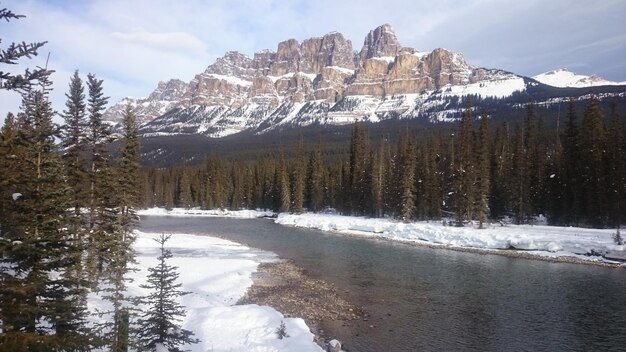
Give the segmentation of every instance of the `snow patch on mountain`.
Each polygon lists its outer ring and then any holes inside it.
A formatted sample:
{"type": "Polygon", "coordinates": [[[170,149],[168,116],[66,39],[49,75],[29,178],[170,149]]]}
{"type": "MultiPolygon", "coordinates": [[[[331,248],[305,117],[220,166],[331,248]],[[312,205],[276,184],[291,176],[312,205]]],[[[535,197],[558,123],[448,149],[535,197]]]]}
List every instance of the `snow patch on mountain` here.
{"type": "Polygon", "coordinates": [[[442,88],[442,96],[460,96],[477,95],[483,98],[496,98],[500,99],[510,96],[516,92],[524,91],[526,89],[525,80],[521,77],[512,75],[506,78],[483,81],[461,86],[455,86],[447,85],[442,88]]]}
{"type": "Polygon", "coordinates": [[[540,82],[551,86],[564,88],[567,87],[579,88],[595,86],[614,85],[626,85],[626,81],[622,82],[617,82],[605,80],[605,79],[595,75],[588,76],[577,74],[566,69],[556,69],[558,70],[551,71],[534,76],[532,78],[540,82]]]}

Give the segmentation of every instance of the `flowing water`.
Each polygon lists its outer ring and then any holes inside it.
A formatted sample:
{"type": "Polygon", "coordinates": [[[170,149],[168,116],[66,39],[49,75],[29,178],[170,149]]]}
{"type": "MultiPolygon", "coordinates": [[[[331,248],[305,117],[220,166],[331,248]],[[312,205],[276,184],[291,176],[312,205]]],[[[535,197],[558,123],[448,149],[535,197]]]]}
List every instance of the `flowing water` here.
{"type": "Polygon", "coordinates": [[[344,298],[364,308],[370,315],[367,320],[346,326],[329,324],[333,332],[349,351],[617,351],[626,351],[626,270],[592,266],[538,261],[427,248],[379,240],[363,239],[277,225],[267,219],[239,220],[235,219],[169,217],[142,217],[141,230],[149,232],[190,233],[216,235],[278,254],[282,258],[292,259],[313,277],[333,283],[344,298]]]}

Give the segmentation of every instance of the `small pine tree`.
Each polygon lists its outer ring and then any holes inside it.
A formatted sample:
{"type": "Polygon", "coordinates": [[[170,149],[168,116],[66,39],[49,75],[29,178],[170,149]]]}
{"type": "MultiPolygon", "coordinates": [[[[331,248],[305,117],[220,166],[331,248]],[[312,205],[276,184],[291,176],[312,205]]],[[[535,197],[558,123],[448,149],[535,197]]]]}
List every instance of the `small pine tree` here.
{"type": "Polygon", "coordinates": [[[286,330],[286,326],[284,322],[284,321],[281,320],[281,322],[279,326],[276,330],[277,338],[281,340],[286,337],[289,337],[286,330]]]}
{"type": "Polygon", "coordinates": [[[138,299],[139,303],[146,304],[150,308],[139,318],[136,333],[141,350],[156,351],[158,346],[166,347],[167,351],[174,352],[183,351],[178,347],[185,344],[199,343],[198,339],[192,338],[193,332],[180,328],[177,320],[185,315],[184,307],[177,302],[178,298],[189,293],[180,291],[181,284],[176,282],[178,278],[177,267],[168,264],[167,260],[173,257],[171,251],[164,247],[171,236],[162,234],[156,241],[160,244],[160,253],[157,266],[153,268],[149,268],[148,283],[140,287],[152,290],[149,295],[138,299]]]}

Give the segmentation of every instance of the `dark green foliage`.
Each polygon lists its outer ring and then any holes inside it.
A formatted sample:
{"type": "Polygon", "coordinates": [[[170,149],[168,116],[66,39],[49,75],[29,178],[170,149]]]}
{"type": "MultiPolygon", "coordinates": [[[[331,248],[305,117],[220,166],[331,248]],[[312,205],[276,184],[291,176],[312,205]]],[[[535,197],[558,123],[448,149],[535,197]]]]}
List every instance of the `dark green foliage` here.
{"type": "Polygon", "coordinates": [[[295,157],[292,166],[292,198],[291,211],[295,213],[302,213],[304,210],[305,184],[306,168],[305,160],[304,143],[302,138],[300,138],[295,147],[295,157]]]}
{"type": "Polygon", "coordinates": [[[489,212],[490,167],[490,155],[489,118],[484,111],[481,115],[479,129],[474,144],[476,177],[474,195],[475,193],[474,203],[476,210],[476,217],[480,223],[479,227],[482,228],[487,219],[489,212]]]}
{"type": "Polygon", "coordinates": [[[413,141],[406,135],[405,137],[401,138],[398,148],[398,164],[400,175],[399,173],[400,207],[400,218],[405,222],[409,222],[413,219],[415,211],[415,203],[416,199],[415,194],[415,183],[416,153],[413,141]]]}
{"type": "Polygon", "coordinates": [[[86,193],[85,184],[87,175],[86,164],[84,158],[86,130],[87,126],[85,108],[86,110],[84,88],[82,82],[76,70],[69,83],[69,92],[65,94],[67,98],[66,105],[66,109],[63,113],[63,117],[65,121],[62,131],[62,156],[69,183],[72,187],[72,198],[71,205],[73,209],[73,213],[71,219],[73,231],[82,239],[86,236],[81,233],[84,227],[81,208],[85,206],[86,193]]]}
{"type": "Polygon", "coordinates": [[[316,212],[321,210],[323,206],[324,196],[323,181],[324,183],[324,174],[319,145],[311,152],[310,151],[307,172],[306,192],[307,206],[309,210],[316,212]]]}
{"type": "Polygon", "coordinates": [[[178,322],[185,314],[184,308],[178,301],[180,297],[189,294],[180,290],[181,284],[177,283],[179,275],[176,267],[168,264],[168,259],[172,258],[172,252],[164,247],[170,236],[162,235],[156,240],[160,245],[160,253],[157,266],[149,269],[147,284],[140,286],[151,291],[148,296],[139,298],[137,302],[148,306],[147,310],[138,318],[136,333],[139,344],[139,349],[143,351],[156,351],[159,345],[164,347],[171,352],[181,351],[180,346],[186,344],[192,344],[200,341],[193,338],[193,332],[181,328],[178,322]]]}
{"type": "MultiPolygon", "coordinates": [[[[0,90],[16,90],[24,92],[30,90],[42,80],[47,80],[52,71],[39,67],[35,69],[25,69],[24,74],[14,74],[0,69],[0,90]]],[[[5,49],[0,49],[0,64],[17,65],[22,58],[30,58],[37,55],[40,48],[44,46],[47,42],[41,42],[29,43],[24,42],[20,43],[12,43],[5,49]]],[[[25,17],[24,15],[18,15],[3,7],[0,11],[0,21],[5,22],[2,20],[8,21],[25,17]]]]}
{"type": "Polygon", "coordinates": [[[289,336],[286,331],[286,326],[284,322],[282,320],[279,326],[276,330],[276,332],[277,338],[281,340],[286,337],[290,337],[289,336]]]}
{"type": "Polygon", "coordinates": [[[68,223],[71,194],[55,142],[59,129],[52,121],[53,113],[47,95],[48,81],[44,79],[41,90],[28,90],[23,96],[22,112],[16,124],[9,118],[7,127],[3,128],[0,158],[11,173],[2,183],[2,195],[11,197],[2,201],[0,252],[0,318],[3,323],[3,331],[0,337],[0,350],[86,350],[90,344],[89,331],[86,327],[85,285],[75,270],[80,260],[82,248],[68,223]]]}
{"type": "Polygon", "coordinates": [[[283,151],[281,150],[279,159],[278,164],[275,170],[274,184],[275,186],[275,203],[274,210],[278,212],[285,212],[289,211],[290,205],[290,191],[288,173],[283,151]]]}
{"type": "Polygon", "coordinates": [[[369,148],[365,133],[365,128],[358,122],[355,126],[352,137],[350,149],[349,174],[347,188],[347,194],[349,201],[349,213],[355,215],[363,215],[368,214],[369,204],[368,169],[368,164],[369,148]]]}
{"type": "Polygon", "coordinates": [[[474,142],[472,119],[472,107],[470,102],[468,102],[461,119],[455,142],[455,149],[453,161],[453,189],[454,209],[456,216],[457,225],[461,225],[465,221],[472,220],[474,215],[475,183],[475,162],[473,153],[474,147],[474,142]]]}

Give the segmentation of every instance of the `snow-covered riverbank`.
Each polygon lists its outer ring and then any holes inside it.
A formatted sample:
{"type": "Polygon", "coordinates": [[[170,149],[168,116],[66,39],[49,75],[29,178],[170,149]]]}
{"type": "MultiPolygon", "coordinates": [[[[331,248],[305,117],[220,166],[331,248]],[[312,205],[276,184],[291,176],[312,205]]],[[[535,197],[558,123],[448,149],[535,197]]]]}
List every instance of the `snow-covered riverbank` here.
{"type": "Polygon", "coordinates": [[[148,209],[139,210],[137,215],[154,216],[166,216],[189,217],[224,217],[245,219],[252,218],[270,217],[276,215],[274,212],[257,210],[237,210],[233,211],[229,210],[217,209],[205,210],[195,209],[175,208],[168,210],[161,208],[152,208],[148,209]]]}
{"type": "Polygon", "coordinates": [[[625,246],[615,244],[612,237],[616,230],[532,225],[510,225],[490,224],[484,229],[478,229],[473,226],[460,227],[444,226],[443,222],[422,222],[404,223],[389,219],[378,219],[322,214],[283,214],[278,215],[276,222],[283,225],[318,229],[354,235],[373,236],[387,239],[421,244],[438,245],[457,248],[469,248],[491,250],[515,250],[534,255],[549,257],[574,257],[582,260],[595,261],[607,261],[599,256],[589,256],[589,253],[624,252],[625,246]]]}
{"type": "MultiPolygon", "coordinates": [[[[615,244],[613,240],[614,229],[595,229],[539,225],[487,224],[485,229],[478,229],[474,226],[457,227],[453,226],[444,226],[443,222],[414,222],[406,224],[396,220],[346,216],[331,214],[315,214],[311,213],[297,214],[280,213],[274,221],[282,225],[309,228],[368,237],[376,237],[418,244],[477,250],[490,250],[499,253],[510,253],[514,251],[526,255],[532,255],[557,259],[567,257],[589,262],[613,262],[591,253],[602,254],[609,252],[616,253],[626,253],[626,246],[615,244]]],[[[221,217],[242,218],[254,218],[276,216],[273,212],[249,210],[231,211],[223,210],[175,209],[168,211],[162,209],[154,208],[140,211],[140,215],[221,217]]]]}
{"type": "MultiPolygon", "coordinates": [[[[183,347],[192,351],[211,351],[215,352],[238,351],[242,352],[257,351],[288,351],[319,352],[323,350],[313,341],[314,337],[303,320],[299,318],[286,318],[279,312],[269,306],[247,305],[235,305],[253,283],[251,277],[260,263],[275,260],[276,256],[271,253],[253,249],[230,241],[211,237],[181,234],[176,234],[165,244],[173,253],[170,264],[177,266],[180,277],[181,289],[190,293],[182,298],[181,304],[186,307],[187,313],[182,324],[183,328],[192,331],[202,342],[183,347]],[[288,338],[278,339],[276,332],[282,320],[285,324],[288,338]]],[[[132,296],[141,296],[149,293],[139,286],[144,284],[148,273],[148,268],[156,265],[159,252],[158,243],[154,240],[159,234],[138,232],[135,246],[138,263],[135,267],[139,270],[129,275],[132,280],[128,282],[128,293],[132,296]]],[[[100,307],[103,303],[94,296],[89,302],[90,310],[100,307]]]]}

